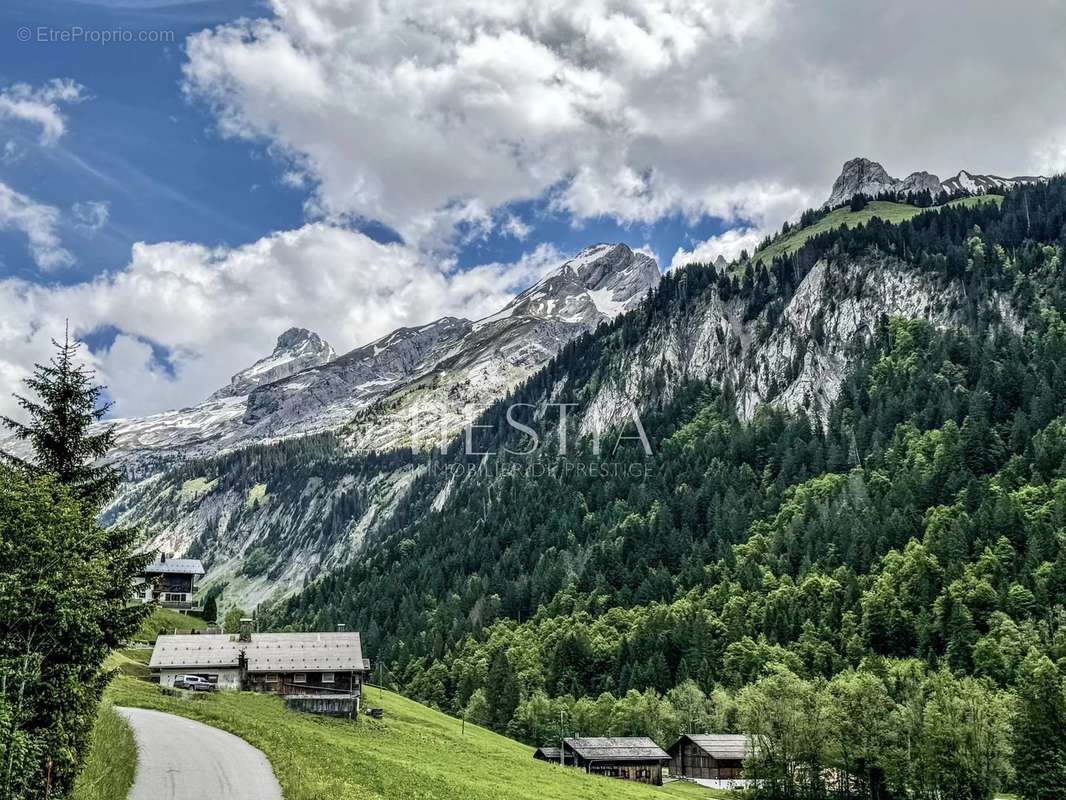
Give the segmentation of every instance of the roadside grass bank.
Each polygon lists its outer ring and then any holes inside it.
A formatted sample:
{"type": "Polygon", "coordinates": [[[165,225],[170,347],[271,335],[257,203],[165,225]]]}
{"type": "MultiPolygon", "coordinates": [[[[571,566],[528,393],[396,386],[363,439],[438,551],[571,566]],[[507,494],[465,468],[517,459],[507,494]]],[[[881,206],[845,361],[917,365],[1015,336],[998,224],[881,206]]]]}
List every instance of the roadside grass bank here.
{"type": "Polygon", "coordinates": [[[106,700],[101,703],[93,730],[90,750],[83,768],[76,781],[71,800],[121,800],[127,796],[134,779],[137,762],[137,751],[133,734],[125,720],[116,712],[111,702],[106,700]]]}

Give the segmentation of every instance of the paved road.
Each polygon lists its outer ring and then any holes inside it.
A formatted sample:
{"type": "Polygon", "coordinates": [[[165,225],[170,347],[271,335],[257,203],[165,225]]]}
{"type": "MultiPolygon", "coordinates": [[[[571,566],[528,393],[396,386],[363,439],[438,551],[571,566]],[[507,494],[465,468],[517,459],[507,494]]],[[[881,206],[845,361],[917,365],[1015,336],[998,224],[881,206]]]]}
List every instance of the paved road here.
{"type": "Polygon", "coordinates": [[[262,752],[230,733],[184,718],[152,710],[120,708],[119,712],[130,722],[138,747],[138,767],[129,800],[282,800],[281,790],[268,761],[262,752]]]}

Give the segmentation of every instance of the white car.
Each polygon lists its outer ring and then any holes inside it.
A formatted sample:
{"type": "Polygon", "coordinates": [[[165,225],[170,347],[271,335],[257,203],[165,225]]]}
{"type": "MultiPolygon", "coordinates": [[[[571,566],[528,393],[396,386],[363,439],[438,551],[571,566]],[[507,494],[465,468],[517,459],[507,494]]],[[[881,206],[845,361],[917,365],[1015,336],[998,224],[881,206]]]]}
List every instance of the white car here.
{"type": "Polygon", "coordinates": [[[215,691],[216,686],[206,679],[195,675],[180,675],[175,678],[173,686],[176,688],[197,691],[211,692],[215,691]]]}

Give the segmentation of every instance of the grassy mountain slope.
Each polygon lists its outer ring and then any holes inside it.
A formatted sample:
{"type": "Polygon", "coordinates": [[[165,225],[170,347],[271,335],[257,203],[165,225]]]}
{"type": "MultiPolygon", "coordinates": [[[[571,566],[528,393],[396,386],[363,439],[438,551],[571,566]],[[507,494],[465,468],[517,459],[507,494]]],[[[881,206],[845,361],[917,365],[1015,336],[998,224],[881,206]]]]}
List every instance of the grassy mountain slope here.
{"type": "Polygon", "coordinates": [[[409,800],[429,798],[456,800],[497,800],[503,796],[515,800],[651,800],[676,796],[712,798],[716,794],[691,787],[645,787],[593,776],[532,760],[532,749],[468,723],[463,733],[462,722],[389,692],[369,691],[367,703],[386,710],[382,722],[363,717],[355,723],[287,712],[278,699],[261,695],[222,693],[185,700],[164,696],[151,684],[120,675],[107,691],[114,705],[151,708],[195,719],[238,735],[263,751],[271,762],[287,800],[409,800]]]}
{"type": "MultiPolygon", "coordinates": [[[[766,247],[758,251],[753,257],[756,261],[771,263],[774,258],[794,253],[814,236],[843,227],[854,227],[867,223],[876,216],[887,223],[900,223],[932,209],[896,202],[875,200],[870,202],[862,210],[852,211],[846,206],[834,210],[814,224],[778,236],[766,247]]],[[[959,198],[945,203],[946,207],[970,206],[991,202],[1000,203],[1003,197],[996,195],[981,195],[972,197],[959,198]]]]}
{"type": "Polygon", "coordinates": [[[144,621],[134,638],[136,642],[153,644],[157,636],[162,633],[173,633],[175,629],[186,630],[204,630],[208,624],[201,618],[162,607],[155,607],[150,615],[144,621]]]}

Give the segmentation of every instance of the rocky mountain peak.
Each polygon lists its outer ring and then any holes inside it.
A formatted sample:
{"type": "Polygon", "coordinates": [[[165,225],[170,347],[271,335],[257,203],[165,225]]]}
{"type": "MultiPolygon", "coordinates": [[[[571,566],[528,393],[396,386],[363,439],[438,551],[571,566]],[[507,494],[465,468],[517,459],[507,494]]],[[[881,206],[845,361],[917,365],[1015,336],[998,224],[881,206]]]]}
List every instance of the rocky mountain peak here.
{"type": "Polygon", "coordinates": [[[257,387],[283,379],[303,370],[324,364],[336,358],[336,353],[330,344],[317,334],[305,328],[291,327],[279,335],[272,353],[232,376],[230,384],[211,395],[212,400],[246,395],[257,387]]]}
{"type": "Polygon", "coordinates": [[[1008,190],[1022,184],[1046,180],[1038,176],[1021,176],[1006,178],[994,175],[981,175],[962,170],[955,176],[943,181],[936,175],[926,171],[915,171],[902,180],[890,176],[881,164],[860,156],[844,163],[841,173],[833,184],[832,193],[824,205],[831,208],[845,204],[858,193],[873,197],[882,192],[893,192],[901,194],[916,193],[927,191],[935,197],[942,191],[952,194],[963,193],[978,194],[1008,190]]]}
{"type": "Polygon", "coordinates": [[[308,349],[319,350],[327,348],[332,349],[319,335],[305,328],[291,327],[278,337],[273,355],[278,355],[280,351],[292,351],[308,349]]]}
{"type": "Polygon", "coordinates": [[[508,307],[490,319],[516,315],[552,318],[568,323],[594,324],[605,318],[609,319],[636,306],[650,290],[658,284],[661,274],[654,259],[623,244],[600,243],[586,248],[518,296],[508,307]]]}
{"type": "Polygon", "coordinates": [[[873,196],[883,191],[893,191],[900,182],[888,174],[881,164],[864,157],[857,157],[848,161],[843,165],[841,173],[834,183],[830,197],[825,205],[834,206],[847,202],[855,195],[862,194],[873,196]]]}

